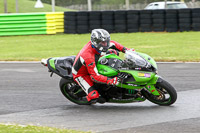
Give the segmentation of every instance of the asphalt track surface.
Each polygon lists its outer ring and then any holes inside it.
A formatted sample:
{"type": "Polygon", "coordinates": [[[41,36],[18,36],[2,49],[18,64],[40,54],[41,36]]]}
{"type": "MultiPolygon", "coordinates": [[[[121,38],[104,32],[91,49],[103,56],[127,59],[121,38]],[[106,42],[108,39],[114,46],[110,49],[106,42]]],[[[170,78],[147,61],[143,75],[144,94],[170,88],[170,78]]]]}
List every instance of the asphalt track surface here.
{"type": "Polygon", "coordinates": [[[50,73],[47,72],[47,68],[43,67],[40,63],[1,63],[0,64],[0,123],[6,123],[29,124],[62,128],[77,129],[77,130],[88,131],[112,133],[199,133],[200,131],[200,63],[158,63],[159,75],[160,75],[174,86],[178,93],[178,97],[177,102],[173,105],[168,107],[164,107],[156,105],[147,101],[141,103],[121,104],[114,104],[110,103],[87,106],[82,106],[71,103],[61,94],[58,85],[60,78],[56,75],[49,77],[50,73]]]}

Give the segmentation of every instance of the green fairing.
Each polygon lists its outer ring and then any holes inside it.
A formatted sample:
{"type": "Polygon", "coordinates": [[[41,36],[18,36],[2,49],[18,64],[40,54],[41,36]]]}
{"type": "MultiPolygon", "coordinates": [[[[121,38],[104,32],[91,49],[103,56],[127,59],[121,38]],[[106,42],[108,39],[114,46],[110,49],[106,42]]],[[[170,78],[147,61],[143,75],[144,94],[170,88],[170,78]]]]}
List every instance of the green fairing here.
{"type": "Polygon", "coordinates": [[[135,81],[131,82],[127,82],[130,83],[142,83],[143,84],[151,80],[155,75],[155,73],[151,72],[142,71],[132,70],[119,70],[120,72],[124,72],[130,74],[134,77],[135,81]]]}
{"type": "Polygon", "coordinates": [[[110,76],[114,76],[118,74],[118,72],[114,69],[110,68],[112,67],[108,67],[104,65],[99,64],[101,65],[99,65],[97,66],[101,68],[97,68],[99,73],[102,75],[110,77],[110,76]]]}
{"type": "MultiPolygon", "coordinates": [[[[119,87],[129,89],[143,89],[144,87],[148,90],[154,95],[160,95],[157,90],[156,91],[155,85],[159,77],[159,76],[155,74],[157,73],[144,71],[132,70],[117,70],[111,67],[105,65],[101,65],[100,62],[103,58],[115,58],[121,60],[120,57],[114,54],[108,54],[110,55],[106,55],[100,58],[97,65],[98,72],[103,75],[106,76],[110,77],[111,76],[115,76],[120,72],[128,73],[134,77],[135,81],[129,82],[124,83],[126,84],[121,84],[121,83],[117,85],[119,87]]],[[[137,53],[145,59],[150,63],[157,69],[157,65],[155,61],[149,56],[145,54],[137,52],[137,53]]]]}
{"type": "Polygon", "coordinates": [[[97,67],[99,74],[110,77],[111,76],[116,76],[117,75],[119,71],[111,67],[104,65],[100,64],[100,60],[104,59],[105,58],[112,58],[121,60],[122,59],[118,56],[114,54],[109,54],[107,55],[106,55],[102,57],[98,60],[98,64],[97,67]]]}
{"type": "Polygon", "coordinates": [[[145,87],[147,89],[154,95],[160,95],[158,91],[156,90],[155,85],[156,84],[159,77],[158,75],[155,75],[147,84],[145,87]]]}
{"type": "MultiPolygon", "coordinates": [[[[130,89],[143,89],[144,87],[148,90],[154,95],[160,95],[156,89],[154,85],[155,85],[159,77],[158,75],[155,75],[155,73],[151,73],[150,72],[151,76],[150,78],[144,77],[140,77],[136,74],[139,73],[141,73],[136,71],[136,72],[131,71],[133,72],[129,71],[131,72],[125,72],[127,73],[132,74],[132,76],[137,80],[133,82],[126,82],[129,84],[121,84],[121,83],[117,85],[118,87],[130,89]]],[[[124,72],[126,71],[122,71],[124,72]]]]}
{"type": "Polygon", "coordinates": [[[54,69],[56,70],[55,65],[55,58],[53,58],[49,60],[50,66],[54,69]]]}

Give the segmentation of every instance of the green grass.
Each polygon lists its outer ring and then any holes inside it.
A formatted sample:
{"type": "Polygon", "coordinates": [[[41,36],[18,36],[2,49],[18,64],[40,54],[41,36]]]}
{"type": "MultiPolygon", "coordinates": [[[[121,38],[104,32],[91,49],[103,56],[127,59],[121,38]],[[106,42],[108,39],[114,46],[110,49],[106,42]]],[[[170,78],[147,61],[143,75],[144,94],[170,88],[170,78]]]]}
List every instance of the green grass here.
{"type": "MultiPolygon", "coordinates": [[[[133,48],[137,51],[149,54],[151,56],[157,61],[179,61],[183,62],[190,61],[200,62],[200,32],[181,32],[183,33],[177,32],[179,33],[129,33],[131,34],[125,33],[111,34],[111,39],[116,41],[129,48],[133,48]]],[[[62,34],[58,35],[44,35],[24,36],[0,37],[0,60],[13,61],[17,60],[22,61],[38,61],[42,59],[42,58],[57,57],[73,55],[76,55],[80,50],[90,39],[90,34],[84,34],[80,35],[74,34],[62,34]]]]}
{"type": "MultiPolygon", "coordinates": [[[[4,124],[0,124],[0,133],[85,133],[87,132],[73,130],[63,129],[54,128],[46,127],[39,126],[25,125],[18,125],[4,124]]],[[[87,133],[89,133],[88,131],[87,133]]]]}
{"type": "MultiPolygon", "coordinates": [[[[43,3],[44,7],[45,8],[34,8],[36,1],[24,0],[18,0],[19,8],[19,13],[37,12],[51,12],[52,10],[52,6],[48,4],[43,3]]],[[[7,0],[7,4],[8,12],[11,13],[16,13],[16,0],[7,0]]],[[[68,9],[56,6],[55,9],[56,12],[69,11],[71,10],[69,9],[68,9]]],[[[4,13],[4,0],[0,0],[0,13],[4,13]]]]}

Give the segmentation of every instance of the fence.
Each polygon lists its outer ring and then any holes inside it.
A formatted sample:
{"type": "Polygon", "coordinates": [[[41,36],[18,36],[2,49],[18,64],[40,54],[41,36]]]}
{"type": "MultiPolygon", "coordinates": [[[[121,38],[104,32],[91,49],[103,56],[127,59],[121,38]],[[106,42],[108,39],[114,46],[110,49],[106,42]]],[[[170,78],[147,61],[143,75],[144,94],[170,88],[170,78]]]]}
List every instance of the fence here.
{"type": "MultiPolygon", "coordinates": [[[[119,5],[114,4],[110,5],[111,4],[95,4],[93,5],[92,6],[92,10],[95,11],[113,10],[126,10],[126,5],[124,4],[117,4],[119,5]]],[[[88,9],[88,5],[86,4],[78,4],[80,5],[76,5],[64,6],[65,8],[70,9],[81,11],[87,11],[88,9]]],[[[150,3],[145,2],[141,2],[141,3],[130,4],[129,7],[130,10],[142,10],[150,3]]],[[[190,8],[196,8],[200,7],[200,2],[198,1],[194,2],[190,1],[192,2],[186,2],[187,6],[190,8]]]]}
{"type": "Polygon", "coordinates": [[[12,14],[4,14],[0,15],[0,36],[19,35],[24,35],[43,34],[55,34],[60,32],[64,32],[64,22],[63,17],[64,19],[64,13],[62,12],[60,13],[30,13],[12,14]]]}
{"type": "Polygon", "coordinates": [[[158,10],[139,10],[117,11],[95,11],[89,12],[85,11],[79,12],[65,12],[64,15],[64,33],[78,33],[78,34],[91,32],[92,29],[98,28],[102,28],[107,30],[112,33],[116,33],[121,32],[119,33],[130,32],[161,32],[168,31],[166,32],[187,31],[200,31],[200,8],[196,8],[192,9],[180,9],[158,10]]]}

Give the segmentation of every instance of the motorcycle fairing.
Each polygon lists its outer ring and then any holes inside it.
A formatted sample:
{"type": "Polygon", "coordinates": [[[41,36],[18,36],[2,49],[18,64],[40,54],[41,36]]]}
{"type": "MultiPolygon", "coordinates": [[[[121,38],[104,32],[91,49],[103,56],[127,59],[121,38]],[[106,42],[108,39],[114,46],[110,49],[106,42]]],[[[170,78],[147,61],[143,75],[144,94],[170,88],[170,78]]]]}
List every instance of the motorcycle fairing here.
{"type": "Polygon", "coordinates": [[[109,54],[107,55],[106,55],[102,57],[98,60],[97,67],[99,74],[110,77],[111,76],[116,76],[118,73],[119,72],[118,69],[121,68],[122,60],[119,58],[120,57],[114,54],[109,54]]]}
{"type": "Polygon", "coordinates": [[[47,61],[47,65],[50,71],[57,74],[62,77],[67,79],[71,79],[73,78],[72,73],[72,66],[75,59],[75,56],[69,56],[65,57],[61,57],[53,58],[49,58],[47,61]]]}
{"type": "MultiPolygon", "coordinates": [[[[138,73],[140,72],[135,71],[135,73],[132,71],[128,71],[130,72],[126,72],[132,75],[135,80],[136,81],[129,82],[123,82],[118,84],[117,87],[119,87],[129,89],[141,89],[145,88],[151,93],[154,95],[160,95],[157,90],[156,91],[155,85],[160,77],[157,75],[154,74],[156,73],[148,73],[151,74],[151,77],[147,78],[149,77],[142,77],[142,80],[139,76],[138,78],[137,72],[138,73]]],[[[123,72],[125,72],[124,70],[123,72]]],[[[126,79],[124,80],[126,81],[126,79]]]]}
{"type": "MultiPolygon", "coordinates": [[[[123,62],[120,58],[120,57],[114,54],[108,54],[110,55],[106,55],[100,58],[97,65],[98,72],[103,75],[108,76],[116,76],[120,74],[121,73],[126,73],[128,76],[119,84],[117,86],[122,88],[133,89],[141,89],[146,88],[151,93],[154,95],[159,95],[159,94],[154,85],[155,85],[158,79],[158,77],[155,72],[149,71],[144,71],[131,69],[131,70],[124,69],[122,68],[123,62]]],[[[141,56],[151,63],[154,67],[156,70],[157,68],[157,66],[154,60],[147,55],[146,54],[138,53],[141,56]]]]}
{"type": "Polygon", "coordinates": [[[148,55],[143,53],[137,52],[137,53],[147,61],[156,69],[157,69],[157,65],[154,59],[152,58],[148,55]]]}

